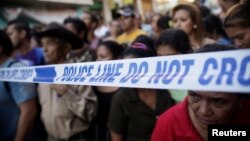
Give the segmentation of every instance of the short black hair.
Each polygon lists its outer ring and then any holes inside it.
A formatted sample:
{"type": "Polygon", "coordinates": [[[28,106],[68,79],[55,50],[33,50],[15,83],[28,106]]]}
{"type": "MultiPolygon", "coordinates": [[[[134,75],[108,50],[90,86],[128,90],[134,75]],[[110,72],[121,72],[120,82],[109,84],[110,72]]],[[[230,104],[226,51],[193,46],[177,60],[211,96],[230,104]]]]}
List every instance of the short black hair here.
{"type": "Polygon", "coordinates": [[[101,46],[105,46],[112,54],[114,58],[112,59],[119,59],[119,57],[121,57],[124,50],[124,49],[121,45],[114,41],[104,41],[100,43],[99,47],[101,46]]]}
{"type": "Polygon", "coordinates": [[[14,28],[19,32],[23,31],[23,29],[26,33],[26,36],[29,41],[31,37],[31,35],[29,25],[27,22],[22,20],[16,19],[17,20],[13,20],[8,23],[8,26],[13,25],[14,25],[14,28]]]}
{"type": "Polygon", "coordinates": [[[10,39],[8,35],[2,30],[0,30],[0,46],[3,48],[2,51],[4,55],[9,56],[12,54],[14,48],[10,39]]]}
{"type": "Polygon", "coordinates": [[[81,19],[74,17],[69,17],[65,19],[63,23],[66,24],[70,23],[73,24],[74,28],[76,29],[77,33],[82,33],[82,32],[84,33],[84,37],[83,38],[84,42],[88,42],[87,36],[88,34],[88,30],[86,25],[81,19]]]}
{"type": "Polygon", "coordinates": [[[168,45],[178,52],[184,54],[192,52],[191,44],[188,36],[183,30],[179,29],[167,29],[161,33],[159,37],[156,41],[156,48],[157,48],[162,45],[168,45]]]}

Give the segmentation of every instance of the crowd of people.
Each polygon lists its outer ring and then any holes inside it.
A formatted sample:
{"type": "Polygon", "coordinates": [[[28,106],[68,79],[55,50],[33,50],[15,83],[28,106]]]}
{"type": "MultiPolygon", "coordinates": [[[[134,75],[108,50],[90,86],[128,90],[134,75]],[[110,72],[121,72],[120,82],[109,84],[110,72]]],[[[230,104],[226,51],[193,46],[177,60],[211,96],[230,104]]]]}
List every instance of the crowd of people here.
{"type": "MultiPolygon", "coordinates": [[[[208,141],[208,124],[245,124],[250,125],[250,100],[248,94],[208,91],[202,91],[171,89],[162,90],[145,88],[132,88],[78,85],[40,84],[8,82],[0,81],[0,141],[151,141],[208,141]]],[[[52,22],[40,30],[32,32],[26,22],[17,19],[9,22],[6,28],[0,31],[0,68],[9,68],[31,66],[86,62],[150,57],[233,50],[250,48],[250,5],[249,1],[231,0],[218,0],[222,8],[222,14],[214,15],[208,8],[192,3],[179,4],[173,8],[171,14],[164,15],[156,13],[151,16],[150,31],[138,21],[138,15],[131,6],[126,6],[117,11],[120,16],[112,21],[107,28],[98,16],[90,12],[85,12],[82,18],[72,17],[65,19],[63,23],[52,22]]]]}

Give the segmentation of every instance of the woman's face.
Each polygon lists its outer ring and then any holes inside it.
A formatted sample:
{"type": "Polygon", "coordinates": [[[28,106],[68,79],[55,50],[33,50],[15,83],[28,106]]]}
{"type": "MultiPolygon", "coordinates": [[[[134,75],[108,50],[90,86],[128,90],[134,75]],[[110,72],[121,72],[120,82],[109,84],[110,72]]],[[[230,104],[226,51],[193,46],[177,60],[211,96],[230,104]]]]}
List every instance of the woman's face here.
{"type": "Polygon", "coordinates": [[[157,47],[157,55],[160,56],[166,56],[179,54],[179,52],[178,52],[169,45],[160,45],[162,46],[157,47]]]}
{"type": "Polygon", "coordinates": [[[154,15],[152,19],[151,25],[152,27],[152,29],[154,33],[158,33],[159,31],[159,27],[158,29],[157,23],[160,18],[160,15],[154,15]]]}
{"type": "Polygon", "coordinates": [[[233,40],[234,44],[240,48],[250,48],[250,28],[244,28],[237,26],[233,26],[235,27],[230,27],[226,28],[226,31],[229,37],[233,40]]]}
{"type": "Polygon", "coordinates": [[[207,129],[208,124],[222,124],[227,122],[230,118],[234,112],[237,107],[239,107],[240,100],[239,99],[235,94],[230,94],[219,92],[189,91],[188,94],[188,99],[189,113],[191,114],[191,118],[194,123],[194,124],[198,125],[204,129],[207,129]]]}
{"type": "Polygon", "coordinates": [[[96,57],[98,58],[95,60],[100,61],[113,60],[114,58],[113,59],[113,54],[107,49],[108,48],[102,45],[98,47],[97,50],[96,57]]]}
{"type": "Polygon", "coordinates": [[[189,36],[193,31],[193,27],[194,25],[192,20],[188,11],[184,10],[180,10],[176,11],[173,17],[173,22],[174,28],[181,29],[187,33],[189,36]]]}

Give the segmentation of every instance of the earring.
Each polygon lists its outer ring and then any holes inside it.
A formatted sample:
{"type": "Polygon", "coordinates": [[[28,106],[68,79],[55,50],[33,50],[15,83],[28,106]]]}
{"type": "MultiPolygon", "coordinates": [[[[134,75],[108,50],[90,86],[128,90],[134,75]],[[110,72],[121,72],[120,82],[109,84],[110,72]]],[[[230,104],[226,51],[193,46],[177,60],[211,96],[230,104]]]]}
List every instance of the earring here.
{"type": "Polygon", "coordinates": [[[196,23],[194,26],[193,24],[193,28],[196,29],[197,27],[196,23]]]}

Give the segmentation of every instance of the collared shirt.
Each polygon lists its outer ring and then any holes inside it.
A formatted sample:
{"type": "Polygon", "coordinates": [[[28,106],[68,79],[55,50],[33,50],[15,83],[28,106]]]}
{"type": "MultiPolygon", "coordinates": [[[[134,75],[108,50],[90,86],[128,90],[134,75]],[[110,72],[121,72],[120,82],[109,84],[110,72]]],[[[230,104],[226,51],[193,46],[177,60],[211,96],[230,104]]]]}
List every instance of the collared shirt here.
{"type": "Polygon", "coordinates": [[[124,135],[123,136],[125,141],[149,141],[155,124],[157,119],[160,114],[173,105],[173,101],[169,95],[167,91],[157,90],[156,102],[156,106],[155,110],[153,110],[147,106],[144,102],[142,102],[136,92],[136,89],[133,89],[125,88],[114,96],[112,102],[110,113],[109,117],[108,124],[109,129],[118,134],[124,135]]]}

